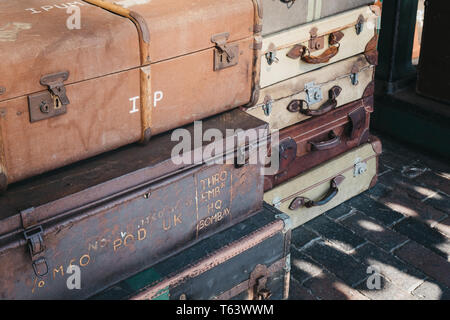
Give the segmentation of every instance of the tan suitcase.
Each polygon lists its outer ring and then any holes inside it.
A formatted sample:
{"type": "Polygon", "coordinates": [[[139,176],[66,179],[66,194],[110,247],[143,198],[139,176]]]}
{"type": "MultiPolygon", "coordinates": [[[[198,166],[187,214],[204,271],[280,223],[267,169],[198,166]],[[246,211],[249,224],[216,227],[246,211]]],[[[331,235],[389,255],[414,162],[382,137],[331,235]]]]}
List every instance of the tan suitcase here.
{"type": "Polygon", "coordinates": [[[259,99],[256,105],[245,109],[248,113],[269,123],[271,130],[279,130],[310,118],[322,115],[334,109],[365,97],[373,95],[374,87],[374,75],[377,58],[376,49],[372,51],[352,57],[303,75],[292,78],[265,88],[260,91],[259,99]]]}
{"type": "Polygon", "coordinates": [[[260,47],[261,14],[257,0],[197,0],[193,1],[171,0],[121,0],[114,3],[98,0],[73,1],[54,0],[49,3],[41,0],[23,0],[19,1],[0,1],[0,126],[0,188],[5,188],[7,184],[138,141],[147,142],[151,136],[250,102],[253,98],[258,80],[258,51],[260,47]]]}
{"type": "Polygon", "coordinates": [[[371,137],[370,143],[365,144],[319,166],[305,173],[282,184],[264,195],[264,200],[290,216],[292,220],[294,228],[303,224],[374,186],[377,182],[378,160],[382,150],[381,142],[376,137],[371,137]]]}
{"type": "Polygon", "coordinates": [[[260,87],[264,88],[284,80],[306,73],[324,66],[376,48],[377,38],[377,24],[381,9],[373,5],[356,9],[271,35],[263,38],[263,45],[261,55],[261,74],[260,87]]]}

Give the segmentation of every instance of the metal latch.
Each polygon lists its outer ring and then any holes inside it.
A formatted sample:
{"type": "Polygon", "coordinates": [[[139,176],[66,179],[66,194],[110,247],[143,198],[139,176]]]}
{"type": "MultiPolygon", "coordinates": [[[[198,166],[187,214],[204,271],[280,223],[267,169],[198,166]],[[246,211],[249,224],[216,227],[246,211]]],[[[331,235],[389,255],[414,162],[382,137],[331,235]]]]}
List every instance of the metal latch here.
{"type": "Polygon", "coordinates": [[[355,24],[356,34],[358,35],[362,33],[364,26],[364,20],[365,22],[364,16],[360,15],[358,18],[356,25],[355,24]]]}
{"type": "Polygon", "coordinates": [[[318,37],[317,36],[318,29],[315,27],[310,30],[310,35],[311,37],[309,41],[309,48],[310,52],[312,52],[320,50],[324,48],[325,41],[325,37],[324,36],[318,37]]]}
{"type": "Polygon", "coordinates": [[[262,109],[264,112],[265,116],[270,116],[271,112],[272,112],[273,104],[274,101],[273,100],[270,96],[265,96],[263,104],[262,109]]]}
{"type": "Polygon", "coordinates": [[[272,295],[271,291],[267,287],[267,282],[269,273],[268,268],[264,265],[257,265],[254,270],[250,275],[250,284],[254,285],[253,290],[253,295],[252,300],[268,300],[272,295]]]}
{"type": "Polygon", "coordinates": [[[277,51],[275,45],[272,43],[271,42],[268,48],[268,52],[265,55],[265,57],[269,66],[273,64],[274,63],[278,63],[279,61],[279,59],[277,57],[277,51]]]}
{"type": "Polygon", "coordinates": [[[45,246],[44,241],[42,236],[43,234],[43,230],[42,225],[34,228],[24,231],[24,236],[28,244],[29,251],[31,256],[33,269],[37,277],[41,277],[45,276],[48,272],[48,265],[44,256],[43,255],[45,251],[45,246]]]}
{"type": "Polygon", "coordinates": [[[28,96],[30,120],[31,123],[39,121],[64,114],[68,111],[66,107],[70,102],[66,94],[66,89],[63,82],[69,78],[69,71],[57,73],[43,76],[40,80],[40,84],[48,87],[48,91],[34,94],[28,96]]]}
{"type": "Polygon", "coordinates": [[[359,158],[358,157],[355,161],[354,168],[354,177],[360,176],[360,175],[364,174],[367,170],[367,164],[364,162],[359,158]]]}
{"type": "Polygon", "coordinates": [[[239,44],[231,44],[227,43],[230,35],[227,31],[226,33],[217,34],[212,36],[211,40],[216,46],[214,53],[214,71],[218,71],[238,64],[239,58],[239,44]]]}
{"type": "Polygon", "coordinates": [[[322,101],[323,97],[321,86],[317,85],[316,86],[314,82],[310,82],[305,85],[306,99],[307,104],[310,106],[314,104],[322,101]]]}
{"type": "Polygon", "coordinates": [[[359,74],[357,73],[353,73],[350,75],[350,79],[353,86],[354,85],[355,86],[359,84],[359,74]]]}

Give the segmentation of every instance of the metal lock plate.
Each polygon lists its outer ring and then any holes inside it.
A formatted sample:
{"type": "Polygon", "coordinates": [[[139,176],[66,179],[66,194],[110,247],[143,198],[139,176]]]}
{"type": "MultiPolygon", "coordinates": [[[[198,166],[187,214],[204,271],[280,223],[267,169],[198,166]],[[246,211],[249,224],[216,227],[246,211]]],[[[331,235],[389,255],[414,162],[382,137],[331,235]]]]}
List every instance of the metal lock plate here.
{"type": "Polygon", "coordinates": [[[266,96],[264,100],[262,108],[265,115],[266,116],[270,116],[270,115],[272,111],[273,106],[273,102],[274,102],[270,96],[266,96]]]}
{"type": "Polygon", "coordinates": [[[364,26],[364,20],[365,22],[364,16],[360,15],[358,18],[357,22],[355,26],[356,34],[359,35],[362,33],[364,26]]]}
{"type": "Polygon", "coordinates": [[[56,74],[48,75],[42,77],[40,83],[48,87],[48,91],[41,92],[34,94],[28,96],[29,112],[31,123],[43,120],[61,115],[67,113],[67,106],[70,102],[66,94],[66,90],[63,83],[69,78],[69,72],[62,72],[56,74]]]}
{"type": "Polygon", "coordinates": [[[353,86],[354,85],[355,86],[359,84],[359,74],[357,73],[353,73],[350,75],[350,79],[353,86]]]}
{"type": "Polygon", "coordinates": [[[306,97],[306,101],[309,106],[313,105],[313,104],[321,102],[323,98],[322,90],[320,86],[315,84],[314,82],[310,82],[312,83],[308,83],[305,85],[306,97]]]}
{"type": "Polygon", "coordinates": [[[367,172],[367,164],[364,162],[359,158],[358,157],[355,161],[354,168],[354,177],[357,177],[367,172]]]}
{"type": "Polygon", "coordinates": [[[232,44],[226,43],[229,37],[229,33],[223,33],[212,36],[211,41],[217,46],[214,50],[214,71],[222,70],[223,69],[237,65],[239,61],[239,44],[232,44]]]}

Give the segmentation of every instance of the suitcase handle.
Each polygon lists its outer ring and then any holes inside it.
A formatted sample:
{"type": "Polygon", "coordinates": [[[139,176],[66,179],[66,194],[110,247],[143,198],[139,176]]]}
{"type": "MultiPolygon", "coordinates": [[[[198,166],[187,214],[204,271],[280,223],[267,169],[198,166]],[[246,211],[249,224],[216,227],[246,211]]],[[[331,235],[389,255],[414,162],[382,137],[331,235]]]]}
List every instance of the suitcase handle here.
{"type": "Polygon", "coordinates": [[[305,197],[298,197],[293,200],[289,207],[290,210],[296,210],[302,207],[308,208],[326,205],[328,203],[332,200],[337,196],[339,191],[338,186],[344,181],[345,177],[341,175],[339,175],[332,180],[330,184],[331,184],[330,188],[323,198],[317,201],[311,200],[305,197]]]}
{"type": "Polygon", "coordinates": [[[329,94],[329,100],[325,102],[322,106],[315,110],[311,110],[308,105],[308,103],[304,100],[294,100],[290,102],[287,108],[290,112],[299,112],[307,116],[312,116],[310,117],[318,116],[322,115],[336,108],[337,106],[337,102],[336,98],[339,96],[342,91],[342,88],[338,86],[335,86],[330,89],[329,94]]]}
{"type": "Polygon", "coordinates": [[[303,48],[303,53],[309,52],[308,53],[308,55],[303,54],[301,57],[301,60],[309,64],[317,64],[328,63],[330,59],[334,57],[339,53],[339,49],[340,45],[338,42],[336,45],[331,46],[319,56],[312,56],[310,53],[308,48],[306,47],[303,48]]]}
{"type": "Polygon", "coordinates": [[[341,141],[341,138],[334,133],[334,131],[329,132],[330,139],[325,141],[319,142],[309,142],[310,145],[311,143],[311,149],[314,151],[319,151],[332,149],[339,145],[341,141]]]}

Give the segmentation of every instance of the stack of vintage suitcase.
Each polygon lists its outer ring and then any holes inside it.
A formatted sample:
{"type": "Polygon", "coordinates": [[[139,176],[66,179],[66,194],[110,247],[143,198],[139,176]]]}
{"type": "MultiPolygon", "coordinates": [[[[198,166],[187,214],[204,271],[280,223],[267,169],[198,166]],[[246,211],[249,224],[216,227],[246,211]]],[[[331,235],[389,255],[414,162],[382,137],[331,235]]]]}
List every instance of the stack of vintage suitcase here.
{"type": "Polygon", "coordinates": [[[0,189],[4,190],[0,197],[0,299],[82,299],[86,298],[177,299],[287,299],[289,284],[290,227],[295,227],[372,186],[376,182],[377,158],[382,146],[367,130],[373,105],[373,74],[377,59],[377,20],[381,11],[368,0],[337,1],[327,6],[320,1],[294,0],[113,0],[55,1],[50,5],[42,0],[0,1],[0,53],[3,64],[0,73],[0,189]],[[264,161],[251,162],[258,150],[267,148],[267,140],[274,142],[280,129],[280,140],[272,154],[280,158],[280,168],[275,175],[262,176],[264,161]],[[247,139],[240,141],[242,131],[247,139]]]}

